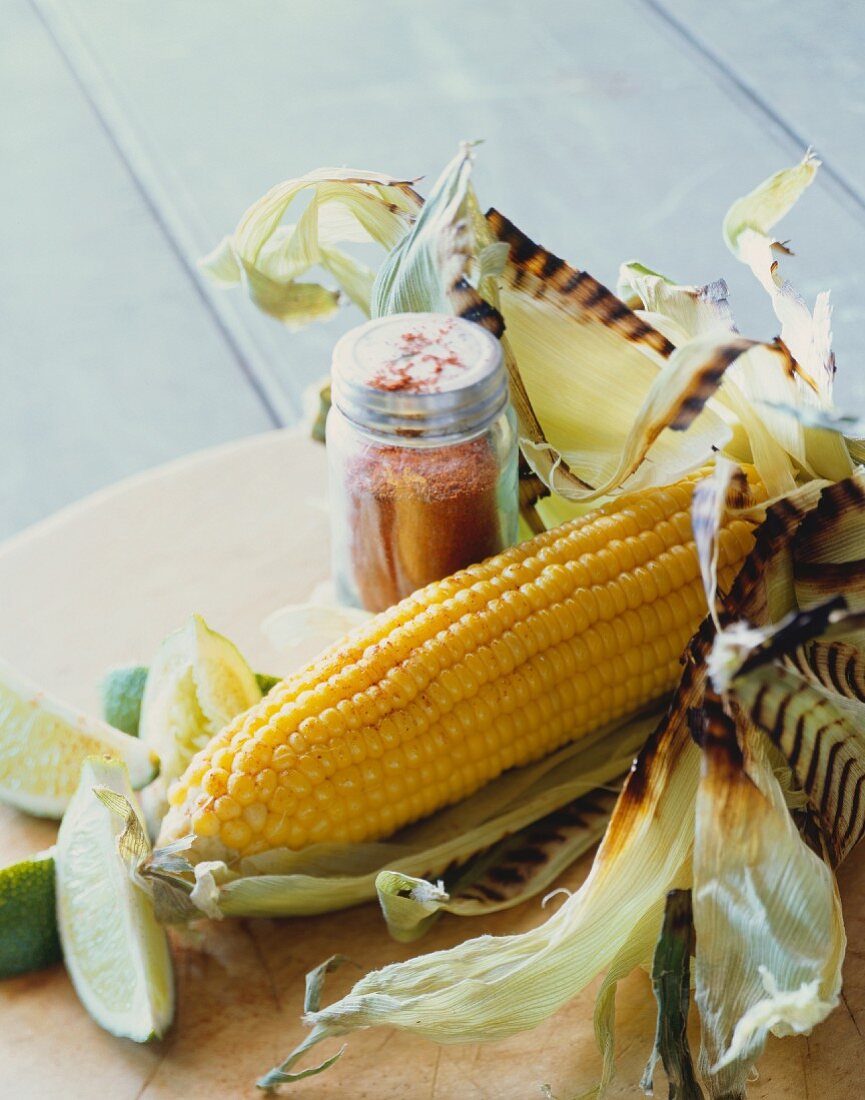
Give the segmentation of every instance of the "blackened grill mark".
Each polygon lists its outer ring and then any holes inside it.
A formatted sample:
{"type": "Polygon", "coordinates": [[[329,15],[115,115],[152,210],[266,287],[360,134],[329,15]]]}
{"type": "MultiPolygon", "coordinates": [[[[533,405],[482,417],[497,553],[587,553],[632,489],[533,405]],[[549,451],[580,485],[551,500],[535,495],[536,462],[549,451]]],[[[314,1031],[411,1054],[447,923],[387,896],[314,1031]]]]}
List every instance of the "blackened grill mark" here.
{"type": "Polygon", "coordinates": [[[822,793],[820,801],[820,814],[825,818],[828,809],[831,796],[834,776],[833,775],[836,759],[843,746],[843,742],[839,739],[830,748],[826,764],[822,793]]]}
{"type": "Polygon", "coordinates": [[[679,408],[674,419],[670,422],[669,427],[674,430],[682,430],[689,426],[694,418],[702,409],[711,394],[687,395],[680,403],[679,408]]]}
{"type": "Polygon", "coordinates": [[[714,758],[715,767],[720,765],[731,774],[740,775],[744,766],[744,758],[738,737],[735,719],[725,711],[720,697],[712,689],[706,689],[703,706],[705,720],[703,748],[714,758]]]}
{"type": "Polygon", "coordinates": [[[545,863],[547,859],[546,853],[538,847],[532,847],[530,846],[514,850],[511,854],[511,859],[516,863],[541,864],[545,863]]]}
{"type": "Polygon", "coordinates": [[[487,303],[482,300],[474,303],[459,311],[459,316],[464,319],[480,325],[498,337],[503,334],[505,327],[503,319],[500,313],[487,303]]]}
{"type": "Polygon", "coordinates": [[[509,220],[497,210],[492,208],[486,213],[486,218],[496,236],[510,245],[512,262],[525,264],[536,253],[538,246],[509,220]]]}
{"type": "MultiPolygon", "coordinates": [[[[609,290],[601,284],[592,278],[590,286],[588,288],[588,292],[583,299],[583,304],[590,309],[600,304],[613,296],[609,290]]],[[[626,311],[628,307],[624,307],[626,311]]]]}
{"type": "Polygon", "coordinates": [[[845,665],[845,681],[849,691],[849,696],[853,698],[862,699],[863,694],[859,686],[856,674],[857,670],[857,655],[854,651],[849,657],[845,665]]]}
{"type": "Polygon", "coordinates": [[[541,274],[544,278],[549,279],[556,275],[565,264],[563,260],[550,252],[546,252],[541,274]]]}
{"type": "Polygon", "coordinates": [[[693,740],[698,747],[702,747],[705,740],[705,716],[702,707],[694,707],[687,710],[686,719],[690,734],[693,740]]]}
{"type": "Polygon", "coordinates": [[[492,867],[487,873],[487,878],[503,885],[517,885],[522,884],[525,880],[526,875],[519,867],[504,865],[492,867]]]}
{"type": "Polygon", "coordinates": [[[567,809],[560,814],[558,819],[564,828],[587,828],[587,822],[583,814],[575,808],[567,809]]]}
{"type": "Polygon", "coordinates": [[[675,428],[687,427],[687,423],[680,422],[683,410],[699,411],[715,390],[723,374],[723,370],[713,370],[703,373],[694,380],[694,392],[686,395],[680,403],[680,409],[670,427],[675,428]]]}
{"type": "MultiPolygon", "coordinates": [[[[766,709],[765,703],[769,688],[768,684],[762,684],[756,694],[752,708],[752,714],[755,721],[759,724],[768,729],[769,724],[764,712],[766,709]]],[[[773,740],[777,743],[777,739],[773,731],[771,735],[773,740]]]]}
{"type": "Polygon", "coordinates": [[[573,270],[564,282],[559,288],[564,295],[571,295],[579,287],[581,283],[590,277],[585,272],[573,270]]]}
{"type": "Polygon", "coordinates": [[[837,843],[837,837],[841,816],[844,810],[846,798],[846,790],[850,773],[854,766],[855,761],[853,756],[849,756],[843,766],[839,780],[838,787],[836,808],[831,827],[831,833],[834,841],[837,843]]]}
{"type": "Polygon", "coordinates": [[[865,774],[858,778],[855,786],[850,815],[847,827],[840,842],[841,850],[845,850],[856,826],[856,822],[858,817],[863,783],[865,783],[865,774]]]}
{"type": "Polygon", "coordinates": [[[825,591],[836,593],[850,587],[854,583],[865,583],[865,559],[857,559],[851,561],[835,563],[831,562],[810,562],[799,560],[794,561],[794,580],[808,583],[825,591]]]}
{"type": "Polygon", "coordinates": [[[462,865],[458,860],[452,860],[442,871],[435,873],[429,870],[425,871],[417,877],[424,879],[440,878],[447,884],[453,880],[462,865]]]}
{"type": "MultiPolygon", "coordinates": [[[[605,302],[604,314],[607,321],[615,323],[631,316],[631,311],[621,300],[612,295],[605,302]]],[[[652,330],[641,321],[636,325],[626,324],[627,332],[638,341],[646,334],[652,330]]]]}
{"type": "Polygon", "coordinates": [[[799,760],[804,741],[805,728],[807,716],[807,712],[802,712],[799,716],[796,722],[792,748],[787,758],[790,768],[795,771],[799,760]]]}
{"type": "MultiPolygon", "coordinates": [[[[522,887],[534,877],[542,867],[550,862],[556,853],[577,831],[589,829],[599,819],[606,820],[617,797],[612,791],[605,798],[602,791],[580,797],[556,811],[527,829],[523,846],[509,851],[505,850],[499,861],[486,869],[476,881],[468,883],[454,895],[461,898],[497,901],[514,896],[514,888],[522,887]]],[[[448,870],[453,878],[458,878],[459,865],[455,864],[448,870]]],[[[429,878],[434,876],[427,874],[421,877],[429,878]]]]}
{"type": "Polygon", "coordinates": [[[828,726],[819,726],[816,731],[807,773],[802,785],[810,794],[814,789],[817,771],[820,764],[820,760],[823,736],[828,726]]]}
{"type": "Polygon", "coordinates": [[[827,650],[826,657],[827,674],[831,684],[839,694],[844,694],[844,689],[840,678],[838,666],[839,655],[836,646],[829,646],[827,650]]]}
{"type": "Polygon", "coordinates": [[[594,312],[596,317],[605,325],[619,329],[630,340],[650,346],[660,354],[668,357],[674,350],[672,343],[661,333],[635,315],[631,309],[605,286],[588,273],[574,268],[557,256],[535,243],[498,211],[490,209],[485,216],[495,236],[510,246],[509,258],[512,268],[511,278],[515,289],[522,286],[528,273],[539,279],[539,285],[532,292],[534,297],[544,298],[554,291],[563,296],[574,296],[583,307],[594,312]]]}
{"type": "Polygon", "coordinates": [[[806,514],[804,510],[795,506],[787,498],[783,498],[768,509],[763,523],[757,528],[754,545],[733,583],[723,617],[730,621],[745,617],[755,618],[754,601],[762,598],[760,583],[767,564],[786,543],[790,535],[800,524],[806,514]]]}
{"type": "Polygon", "coordinates": [[[793,669],[801,674],[806,675],[810,666],[810,662],[806,657],[805,649],[801,647],[794,650],[792,654],[788,655],[787,662],[793,669]]]}
{"type": "Polygon", "coordinates": [[[546,827],[532,832],[532,839],[537,844],[543,846],[562,842],[565,838],[558,829],[551,827],[546,827]]]}
{"type": "Polygon", "coordinates": [[[865,491],[854,479],[848,478],[828,487],[822,492],[817,506],[805,519],[797,535],[797,542],[801,544],[815,537],[825,534],[826,520],[835,521],[846,511],[860,507],[865,498],[865,491]]]}
{"type": "MultiPolygon", "coordinates": [[[[847,605],[842,596],[816,607],[800,611],[784,623],[771,638],[761,644],[743,663],[740,668],[740,673],[757,667],[784,655],[791,646],[803,643],[811,638],[824,632],[834,613],[847,605]]],[[[817,675],[818,682],[823,683],[821,677],[817,675]]]]}
{"type": "Polygon", "coordinates": [[[670,427],[675,430],[683,430],[688,427],[696,415],[718,388],[727,369],[748,347],[753,346],[753,341],[737,340],[731,342],[730,346],[718,351],[714,357],[691,382],[690,391],[682,400],[670,427]]]}
{"type": "Polygon", "coordinates": [[[484,899],[495,902],[504,900],[504,895],[493,887],[486,885],[482,883],[478,883],[471,889],[475,892],[481,894],[484,899]]]}
{"type": "Polygon", "coordinates": [[[538,253],[538,246],[527,237],[517,231],[510,234],[508,238],[511,244],[513,261],[517,264],[527,264],[538,253]]]}

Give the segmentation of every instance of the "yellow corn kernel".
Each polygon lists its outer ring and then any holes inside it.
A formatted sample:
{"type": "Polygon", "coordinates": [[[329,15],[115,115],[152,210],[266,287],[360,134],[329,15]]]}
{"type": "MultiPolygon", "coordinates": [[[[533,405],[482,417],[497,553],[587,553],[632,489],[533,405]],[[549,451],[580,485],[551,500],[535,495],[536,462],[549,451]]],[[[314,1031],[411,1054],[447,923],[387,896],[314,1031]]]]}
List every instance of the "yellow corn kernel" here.
{"type": "Polygon", "coordinates": [[[242,814],[242,818],[247,824],[253,834],[258,834],[262,832],[268,816],[267,806],[260,802],[255,802],[245,807],[242,814]]]}
{"type": "Polygon", "coordinates": [[[239,817],[221,823],[219,834],[220,840],[230,849],[245,851],[252,840],[252,831],[247,823],[239,817]]]}
{"type": "MultiPolygon", "coordinates": [[[[217,834],[227,859],[278,846],[299,847],[316,842],[374,840],[475,790],[509,767],[525,764],[604,724],[638,710],[673,688],[679,672],[678,658],[706,610],[689,512],[696,475],[666,489],[631,495],[427,587],[377,617],[279,686],[200,753],[173,791],[161,841],[166,842],[193,831],[210,857],[217,834]]],[[[719,587],[727,591],[752,543],[753,524],[738,518],[727,523],[719,538],[719,587]]]]}
{"type": "Polygon", "coordinates": [[[243,772],[233,772],[228,781],[228,792],[231,797],[239,806],[244,807],[249,805],[256,800],[257,794],[255,782],[252,776],[243,772]]]}
{"type": "Polygon", "coordinates": [[[239,816],[241,811],[240,807],[236,801],[229,796],[225,795],[217,799],[213,805],[213,810],[217,818],[222,822],[226,822],[239,816]]]}
{"type": "Polygon", "coordinates": [[[219,833],[221,822],[214,813],[206,810],[203,810],[196,813],[193,818],[192,823],[195,834],[202,837],[214,837],[219,833]]]}

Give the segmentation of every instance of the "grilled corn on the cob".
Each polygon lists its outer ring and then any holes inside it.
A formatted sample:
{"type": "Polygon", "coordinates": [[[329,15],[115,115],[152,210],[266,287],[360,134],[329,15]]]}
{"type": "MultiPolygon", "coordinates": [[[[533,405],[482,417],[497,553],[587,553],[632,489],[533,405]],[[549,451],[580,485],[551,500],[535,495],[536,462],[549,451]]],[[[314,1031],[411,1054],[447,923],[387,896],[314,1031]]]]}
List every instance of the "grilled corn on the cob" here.
{"type": "MultiPolygon", "coordinates": [[[[163,826],[161,842],[194,832],[193,857],[231,859],[282,846],[296,849],[315,842],[373,840],[468,795],[507,769],[539,758],[595,728],[629,714],[672,689],[678,676],[680,654],[707,610],[688,510],[697,475],[665,489],[632,494],[421,590],[352,633],[227,726],[193,761],[168,795],[172,807],[163,826]]],[[[752,544],[752,524],[736,518],[720,533],[719,580],[727,588],[752,544]]]]}

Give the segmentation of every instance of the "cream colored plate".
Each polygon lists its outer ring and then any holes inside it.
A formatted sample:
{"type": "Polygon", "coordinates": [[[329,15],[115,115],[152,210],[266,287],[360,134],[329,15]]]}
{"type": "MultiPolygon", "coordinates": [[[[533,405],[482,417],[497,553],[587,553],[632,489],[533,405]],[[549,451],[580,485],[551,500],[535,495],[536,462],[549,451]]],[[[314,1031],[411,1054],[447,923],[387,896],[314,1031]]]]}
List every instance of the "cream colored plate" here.
{"type": "MultiPolygon", "coordinates": [[[[260,671],[288,671],[257,629],[262,618],[282,603],[301,600],[328,571],[324,451],[293,432],[277,432],[213,450],[118,485],[67,510],[0,546],[0,654],[55,692],[84,707],[96,706],[98,677],[111,663],[146,661],[164,635],[194,610],[234,640],[260,671]]],[[[85,1016],[61,967],[0,984],[0,1094],[5,1098],[143,1100],[166,1098],[221,1100],[260,1096],[253,1080],[288,1053],[304,1034],[299,1021],[305,971],[336,951],[350,955],[365,970],[483,932],[504,933],[532,926],[543,918],[534,902],[486,920],[446,918],[413,949],[390,941],[375,905],[324,918],[211,924],[202,940],[175,941],[179,1013],[170,1039],[146,1048],[107,1036],[85,1016]]],[[[562,1098],[593,1083],[599,1067],[591,1027],[592,989],[537,1030],[495,1045],[440,1047],[381,1029],[351,1036],[343,1061],[322,1076],[285,1089],[293,1099],[336,1098],[358,1100],[534,1100],[545,1081],[562,1098]]],[[[846,967],[846,1003],[810,1038],[771,1043],[751,1095],[755,1100],[850,1100],[863,1094],[865,1006],[865,905],[865,852],[859,852],[841,877],[852,949],[846,967]]],[[[633,1097],[652,1042],[654,1022],[647,979],[638,974],[622,984],[619,995],[619,1075],[610,1097],[633,1097]]],[[[0,808],[0,859],[5,862],[53,843],[54,827],[0,808]]],[[[330,977],[324,1000],[345,990],[357,974],[346,968],[330,977]]],[[[586,865],[565,876],[562,885],[575,888],[586,865]]],[[[660,1072],[655,1095],[667,1095],[660,1072]]],[[[332,1050],[322,1045],[312,1055],[324,1057],[332,1050]]]]}

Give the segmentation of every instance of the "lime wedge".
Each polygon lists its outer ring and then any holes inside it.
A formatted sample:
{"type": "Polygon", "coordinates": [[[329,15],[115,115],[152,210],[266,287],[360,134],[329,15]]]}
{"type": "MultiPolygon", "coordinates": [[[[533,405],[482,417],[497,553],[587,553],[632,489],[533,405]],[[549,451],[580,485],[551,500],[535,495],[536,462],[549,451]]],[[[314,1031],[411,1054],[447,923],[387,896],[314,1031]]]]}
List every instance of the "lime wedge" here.
{"type": "Polygon", "coordinates": [[[89,755],[106,753],[124,760],[128,765],[132,784],[137,788],[151,782],[158,770],[158,760],[146,745],[97,719],[86,716],[47,694],[25,679],[4,662],[0,662],[0,800],[35,815],[60,818],[76,788],[82,763],[89,755]]]}
{"type": "MultiPolygon", "coordinates": [[[[132,736],[139,736],[139,730],[142,699],[149,670],[146,666],[132,665],[110,669],[103,678],[100,685],[102,701],[102,716],[111,725],[132,736]]],[[[267,695],[280,681],[280,677],[264,673],[256,673],[255,678],[262,695],[267,695]]]]}
{"type": "Polygon", "coordinates": [[[146,666],[134,665],[112,668],[106,673],[100,684],[103,717],[109,724],[132,736],[138,736],[142,696],[144,691],[148,670],[146,666]]]}
{"type": "Polygon", "coordinates": [[[167,637],[158,650],[147,677],[141,708],[139,735],[142,742],[158,755],[162,764],[159,780],[145,793],[144,806],[148,821],[155,833],[167,807],[168,785],[183,773],[193,756],[209,742],[228,722],[260,700],[263,695],[255,675],[234,644],[223,636],[211,630],[200,616],[193,615],[185,627],[167,637]]]}
{"type": "Polygon", "coordinates": [[[125,764],[107,757],[91,757],[82,766],[80,783],[61,823],[55,853],[57,919],[66,967],[79,998],[94,1020],[109,1032],[141,1042],[163,1036],[171,1022],[175,1005],[171,956],[165,930],[156,920],[150,895],[132,879],[130,864],[149,850],[140,813],[135,804],[125,764]],[[107,797],[116,805],[112,810],[101,800],[107,797]]]}
{"type": "Polygon", "coordinates": [[[279,677],[263,673],[256,673],[256,680],[262,695],[263,696],[267,695],[280,681],[279,677]]]}
{"type": "Polygon", "coordinates": [[[61,953],[55,914],[55,882],[54,849],[49,850],[0,870],[0,978],[9,977],[49,966],[61,960],[61,953]]]}

